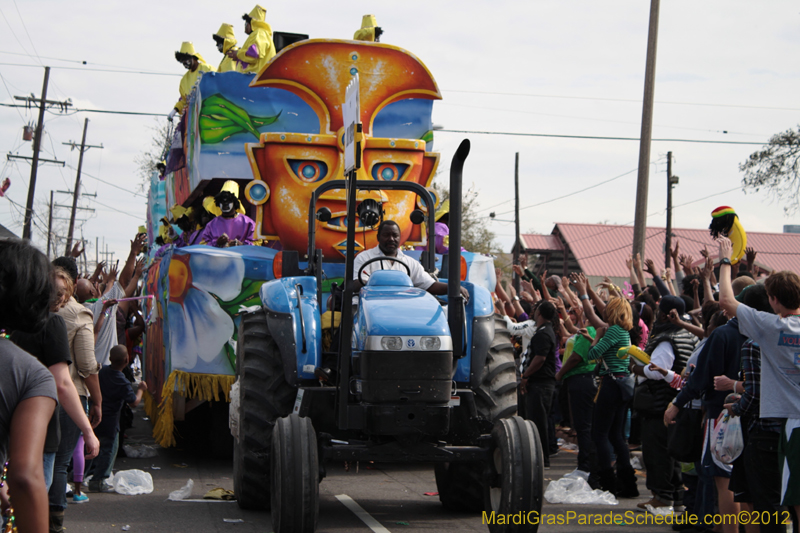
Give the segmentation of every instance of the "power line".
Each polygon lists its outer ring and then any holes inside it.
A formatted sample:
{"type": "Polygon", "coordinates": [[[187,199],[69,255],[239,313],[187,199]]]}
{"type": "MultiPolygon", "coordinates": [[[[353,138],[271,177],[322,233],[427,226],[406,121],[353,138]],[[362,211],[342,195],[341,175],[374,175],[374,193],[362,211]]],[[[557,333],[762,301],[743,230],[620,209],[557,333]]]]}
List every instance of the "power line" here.
{"type": "MultiPolygon", "coordinates": [[[[624,173],[582,189],[548,200],[539,203],[526,206],[520,208],[520,211],[531,208],[536,207],[560,200],[586,191],[618,179],[637,171],[639,168],[635,168],[624,173]]],[[[514,212],[514,210],[509,210],[501,213],[497,213],[497,216],[514,212]]]]}
{"type": "MultiPolygon", "coordinates": [[[[138,197],[147,198],[145,195],[124,188],[120,186],[97,177],[90,174],[82,170],[82,175],[84,175],[105,184],[123,191],[138,197]]],[[[76,171],[78,169],[68,164],[66,166],[71,169],[76,171]]]]}
{"type": "Polygon", "coordinates": [[[17,5],[16,0],[13,0],[14,5],[19,17],[22,24],[24,30],[33,49],[42,67],[43,64],[33,41],[27,29],[26,25],[17,5]]]}
{"type": "MultiPolygon", "coordinates": [[[[511,136],[530,137],[561,138],[588,140],[600,140],[639,141],[638,137],[587,136],[554,134],[528,133],[464,130],[457,130],[443,129],[436,131],[450,133],[511,136]]],[[[667,142],[699,143],[704,144],[723,144],[746,145],[753,145],[764,146],[765,142],[725,141],[682,139],[661,139],[653,138],[652,141],[667,142]]]]}
{"type": "MultiPolygon", "coordinates": [[[[88,71],[115,73],[136,74],[181,77],[182,74],[148,71],[137,71],[113,69],[86,68],[82,67],[51,66],[52,69],[88,71]]],[[[8,63],[4,62],[0,62],[0,65],[5,66],[32,67],[41,68],[41,65],[8,63]]]]}
{"type": "MultiPolygon", "coordinates": [[[[89,109],[73,109],[73,113],[67,114],[59,114],[59,116],[71,116],[79,112],[97,113],[114,114],[148,116],[169,116],[165,113],[153,113],[141,112],[121,111],[111,110],[89,109]]],[[[26,108],[27,106],[15,104],[10,104],[0,103],[0,107],[26,108]]]]}
{"type": "MultiPolygon", "coordinates": [[[[639,99],[631,99],[592,97],[571,96],[539,94],[498,92],[441,89],[446,92],[476,94],[510,96],[514,96],[546,98],[607,101],[625,102],[641,104],[643,102],[639,99]]],[[[654,103],[669,105],[703,106],[716,107],[722,107],[752,109],[800,111],[800,108],[779,107],[771,106],[761,106],[730,104],[703,103],[685,102],[660,101],[654,103]]]]}
{"type": "MultiPolygon", "coordinates": [[[[595,118],[569,115],[546,113],[516,109],[486,107],[452,103],[453,102],[441,102],[436,105],[460,107],[483,110],[505,112],[517,114],[527,114],[541,116],[587,121],[607,123],[626,124],[639,125],[640,123],[629,121],[595,118]]],[[[677,129],[693,131],[739,135],[757,135],[761,136],[763,134],[757,134],[741,132],[736,132],[728,130],[713,130],[681,126],[661,125],[656,125],[661,128],[677,129]]]]}
{"type": "Polygon", "coordinates": [[[135,215],[131,213],[110,206],[102,203],[98,201],[95,198],[94,202],[115,212],[121,213],[137,219],[141,221],[144,217],[139,215],[135,215]]]}

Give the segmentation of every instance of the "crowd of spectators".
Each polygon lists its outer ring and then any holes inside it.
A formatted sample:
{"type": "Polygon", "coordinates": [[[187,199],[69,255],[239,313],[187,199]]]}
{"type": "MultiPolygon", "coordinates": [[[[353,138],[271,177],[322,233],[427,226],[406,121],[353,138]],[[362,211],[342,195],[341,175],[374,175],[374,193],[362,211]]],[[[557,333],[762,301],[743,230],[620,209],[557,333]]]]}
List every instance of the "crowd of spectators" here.
{"type": "Polygon", "coordinates": [[[129,352],[138,344],[144,325],[137,298],[145,261],[139,257],[144,245],[144,235],[138,234],[131,243],[130,253],[121,270],[101,262],[93,273],[80,274],[74,257],[81,253],[76,247],[72,254],[55,259],[52,263],[26,240],[0,239],[0,366],[0,459],[4,466],[4,479],[0,484],[0,507],[4,523],[12,519],[19,533],[63,532],[68,499],[77,504],[90,500],[81,490],[86,476],[90,476],[89,491],[105,492],[109,490],[108,482],[120,438],[120,415],[125,404],[137,405],[148,385],[140,381],[134,390],[129,352]],[[68,480],[74,483],[73,492],[68,494],[68,480]]]}
{"type": "Polygon", "coordinates": [[[800,501],[800,417],[800,354],[800,278],[794,272],[765,272],[755,265],[756,250],[747,249],[745,258],[732,268],[730,241],[720,237],[717,258],[705,250],[700,262],[679,252],[679,242],[670,252],[674,269],[661,269],[651,260],[632,255],[626,262],[630,286],[625,291],[606,278],[595,287],[580,272],[561,277],[530,272],[524,256],[512,269],[520,279],[519,292],[498,268],[495,310],[504,317],[515,342],[518,370],[520,414],[536,423],[542,444],[545,468],[549,466],[549,456],[560,453],[555,430],[577,443],[577,469],[567,476],[584,478],[592,488],[609,491],[621,498],[639,497],[636,473],[631,464],[631,452],[640,450],[650,499],[636,504],[642,512],[696,516],[694,525],[688,518],[673,524],[673,530],[722,531],[785,531],[790,516],[796,532],[800,501]],[[742,418],[743,452],[728,465],[712,452],[715,429],[725,415],[742,418]],[[772,517],[757,524],[732,520],[741,510],[772,517]],[[715,521],[717,514],[730,518],[715,521]]]}

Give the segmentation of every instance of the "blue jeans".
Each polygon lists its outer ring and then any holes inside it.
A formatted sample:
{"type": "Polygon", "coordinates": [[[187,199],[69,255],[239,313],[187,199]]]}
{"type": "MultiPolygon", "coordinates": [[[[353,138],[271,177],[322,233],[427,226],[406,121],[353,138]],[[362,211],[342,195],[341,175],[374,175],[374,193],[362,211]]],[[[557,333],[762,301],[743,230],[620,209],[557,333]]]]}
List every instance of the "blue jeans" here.
{"type": "Polygon", "coordinates": [[[45,485],[48,491],[53,482],[54,462],[55,462],[56,452],[49,453],[45,452],[43,455],[43,459],[44,477],[45,485]]]}
{"type": "MultiPolygon", "coordinates": [[[[72,456],[79,437],[81,433],[76,424],[72,421],[63,408],[59,406],[60,411],[59,415],[61,432],[61,439],[59,445],[58,451],[55,456],[52,483],[48,491],[50,508],[54,511],[63,511],[67,508],[66,493],[67,473],[72,456]]],[[[82,404],[85,410],[88,404],[86,396],[79,396],[82,404]]]]}
{"type": "Polygon", "coordinates": [[[89,483],[92,488],[101,487],[104,480],[110,477],[116,457],[118,449],[118,430],[111,436],[105,436],[99,437],[100,448],[98,456],[93,460],[92,467],[92,478],[89,483]]]}

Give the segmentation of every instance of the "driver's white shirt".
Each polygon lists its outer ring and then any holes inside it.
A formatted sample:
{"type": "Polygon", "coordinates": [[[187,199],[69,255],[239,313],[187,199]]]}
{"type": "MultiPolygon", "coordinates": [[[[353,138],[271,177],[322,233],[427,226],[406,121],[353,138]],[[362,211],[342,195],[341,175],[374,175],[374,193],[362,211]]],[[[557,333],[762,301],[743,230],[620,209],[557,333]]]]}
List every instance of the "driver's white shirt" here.
{"type": "MultiPolygon", "coordinates": [[[[402,253],[399,249],[397,252],[396,259],[404,263],[409,268],[411,280],[414,286],[426,290],[435,282],[434,278],[425,271],[421,264],[417,260],[402,253]]],[[[366,281],[371,273],[378,270],[397,270],[405,273],[406,269],[395,261],[389,260],[384,260],[375,262],[365,267],[363,276],[366,281]]],[[[386,255],[377,247],[363,251],[356,256],[354,260],[354,279],[358,280],[359,268],[370,259],[386,255]]]]}

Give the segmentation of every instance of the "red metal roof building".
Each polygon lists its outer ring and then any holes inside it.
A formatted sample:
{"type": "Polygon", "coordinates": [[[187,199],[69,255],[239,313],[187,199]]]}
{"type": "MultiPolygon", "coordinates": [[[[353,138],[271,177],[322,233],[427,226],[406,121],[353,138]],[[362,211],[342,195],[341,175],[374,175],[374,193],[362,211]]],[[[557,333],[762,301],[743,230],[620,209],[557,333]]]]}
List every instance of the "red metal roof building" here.
{"type": "MultiPolygon", "coordinates": [[[[594,284],[606,275],[619,284],[630,277],[624,262],[631,252],[633,237],[633,226],[557,223],[549,235],[523,234],[521,239],[528,254],[537,254],[539,258],[534,265],[534,272],[547,269],[550,274],[564,275],[570,272],[582,271],[594,284]]],[[[769,233],[747,232],[747,245],[757,252],[756,265],[768,270],[790,270],[800,273],[800,234],[790,233],[769,233]]],[[[700,251],[706,246],[714,259],[717,255],[717,247],[706,229],[683,229],[673,228],[673,246],[676,239],[680,242],[680,252],[690,254],[698,265],[702,259],[700,251]]],[[[659,267],[664,265],[665,228],[648,227],[645,236],[645,258],[653,259],[659,267]]]]}

